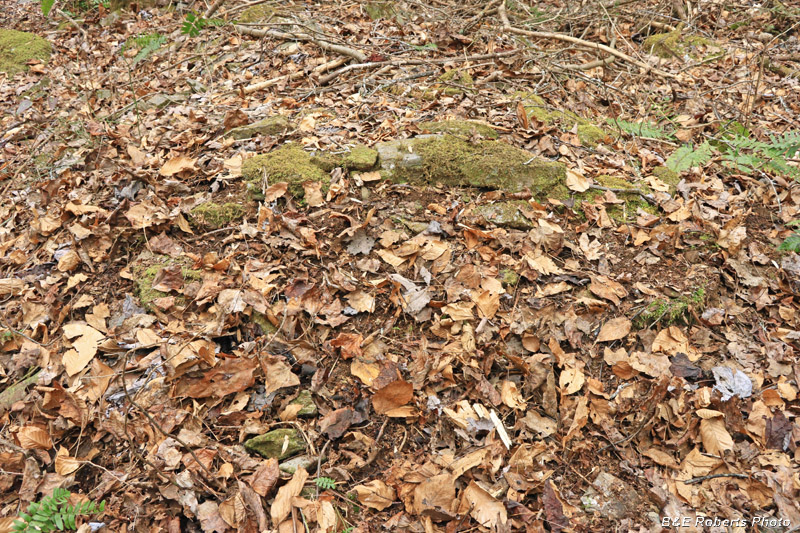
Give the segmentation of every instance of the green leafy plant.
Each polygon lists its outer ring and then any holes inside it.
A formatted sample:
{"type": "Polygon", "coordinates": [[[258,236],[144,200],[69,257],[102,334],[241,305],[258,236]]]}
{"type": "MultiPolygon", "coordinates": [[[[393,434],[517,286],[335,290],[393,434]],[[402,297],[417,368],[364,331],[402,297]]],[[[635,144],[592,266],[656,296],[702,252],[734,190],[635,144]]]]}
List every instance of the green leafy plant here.
{"type": "Polygon", "coordinates": [[[321,489],[326,490],[335,489],[336,483],[334,479],[327,477],[319,477],[315,479],[316,485],[321,489]]]}
{"type": "Polygon", "coordinates": [[[708,141],[706,141],[696,147],[688,143],[680,147],[668,158],[665,164],[669,169],[677,173],[687,170],[694,166],[703,166],[712,158],[712,148],[708,141]]]}
{"type": "Polygon", "coordinates": [[[191,37],[196,37],[206,26],[218,26],[224,24],[224,21],[220,19],[207,19],[195,13],[188,13],[185,18],[184,22],[181,29],[181,33],[187,34],[191,37]]]}
{"type": "Polygon", "coordinates": [[[692,312],[702,311],[705,301],[705,289],[700,287],[688,295],[683,295],[676,298],[664,299],[658,299],[649,303],[636,320],[638,327],[648,327],[660,323],[664,325],[670,325],[680,321],[689,324],[691,320],[692,312]]]}
{"type": "Polygon", "coordinates": [[[129,38],[122,47],[122,51],[135,47],[139,48],[139,51],[133,59],[133,66],[145,59],[160,48],[164,44],[167,42],[167,37],[157,32],[147,34],[141,34],[135,37],[129,38]]]}
{"type": "Polygon", "coordinates": [[[645,137],[657,139],[669,139],[674,138],[672,134],[666,131],[659,125],[649,122],[632,122],[621,119],[612,119],[610,118],[606,120],[610,125],[618,127],[622,131],[630,135],[638,137],[645,137]]]}
{"type": "Polygon", "coordinates": [[[793,233],[786,238],[780,245],[778,248],[779,251],[790,251],[795,253],[800,252],[800,229],[797,228],[800,226],[800,220],[796,220],[787,224],[787,226],[795,227],[796,228],[793,233]]]}
{"type": "Polygon", "coordinates": [[[47,533],[53,531],[77,530],[76,518],[80,516],[104,512],[105,506],[105,500],[98,505],[95,501],[86,501],[73,506],[67,503],[71,495],[70,491],[62,488],[55,488],[51,496],[44,497],[40,502],[34,502],[29,505],[26,513],[22,513],[12,527],[12,532],[33,533],[47,533]]]}
{"type": "Polygon", "coordinates": [[[55,0],[41,0],[41,5],[42,11],[44,16],[47,17],[53,6],[55,0]]]}

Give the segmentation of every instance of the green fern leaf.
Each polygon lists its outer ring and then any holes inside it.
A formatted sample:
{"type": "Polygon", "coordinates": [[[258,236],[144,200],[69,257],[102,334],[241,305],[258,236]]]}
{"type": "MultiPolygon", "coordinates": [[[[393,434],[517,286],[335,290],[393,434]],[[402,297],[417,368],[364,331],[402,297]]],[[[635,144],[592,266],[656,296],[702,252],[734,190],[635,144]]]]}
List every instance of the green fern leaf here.
{"type": "Polygon", "coordinates": [[[792,233],[791,235],[784,240],[778,248],[779,251],[789,251],[797,253],[800,249],[800,234],[796,233],[792,233]]]}
{"type": "Polygon", "coordinates": [[[315,482],[318,487],[325,490],[334,489],[336,485],[336,483],[334,479],[327,477],[320,477],[316,478],[315,482]]]}
{"type": "Polygon", "coordinates": [[[683,172],[694,166],[702,166],[711,159],[712,151],[710,144],[706,141],[695,148],[690,145],[685,145],[680,147],[669,157],[665,163],[667,167],[677,173],[683,172]]]}

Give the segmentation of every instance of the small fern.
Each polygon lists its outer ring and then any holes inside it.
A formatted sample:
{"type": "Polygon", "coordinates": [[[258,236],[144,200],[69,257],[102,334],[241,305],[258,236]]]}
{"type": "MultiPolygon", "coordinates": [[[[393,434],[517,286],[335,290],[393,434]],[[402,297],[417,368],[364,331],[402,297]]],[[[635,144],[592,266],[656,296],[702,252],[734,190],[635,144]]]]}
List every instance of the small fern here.
{"type": "Polygon", "coordinates": [[[15,521],[11,531],[19,533],[47,533],[52,531],[77,530],[76,520],[78,516],[99,513],[103,513],[105,506],[105,500],[99,504],[92,501],[85,501],[74,506],[67,503],[71,495],[70,491],[62,488],[55,488],[51,496],[44,497],[41,501],[29,504],[27,512],[20,515],[20,520],[15,521]]]}
{"type": "Polygon", "coordinates": [[[335,489],[336,483],[334,479],[327,477],[319,477],[315,479],[317,487],[324,490],[328,490],[335,489]]]}
{"type": "Polygon", "coordinates": [[[692,167],[705,165],[712,158],[712,147],[707,141],[696,147],[689,144],[684,145],[679,148],[669,157],[665,163],[667,167],[677,173],[680,173],[692,167]]]}
{"type": "Polygon", "coordinates": [[[668,139],[673,138],[672,134],[666,131],[656,124],[649,122],[643,122],[639,123],[626,121],[621,119],[612,119],[610,118],[606,120],[610,125],[615,126],[624,132],[630,135],[640,137],[645,137],[657,139],[668,139]]]}

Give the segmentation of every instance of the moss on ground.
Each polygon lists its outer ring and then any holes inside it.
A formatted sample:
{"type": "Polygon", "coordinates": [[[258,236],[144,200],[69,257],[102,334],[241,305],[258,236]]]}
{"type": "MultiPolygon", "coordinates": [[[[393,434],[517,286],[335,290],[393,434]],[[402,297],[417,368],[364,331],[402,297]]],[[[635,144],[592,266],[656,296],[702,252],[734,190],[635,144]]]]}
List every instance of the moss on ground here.
{"type": "Polygon", "coordinates": [[[687,54],[691,55],[696,47],[714,45],[712,41],[704,37],[695,35],[685,35],[680,27],[679,28],[674,31],[667,33],[651,35],[645,39],[642,46],[644,51],[662,58],[666,58],[677,57],[682,59],[687,54]]]}
{"type": "Polygon", "coordinates": [[[445,120],[443,121],[432,121],[422,122],[418,124],[418,128],[434,133],[447,133],[459,136],[468,137],[472,135],[473,130],[484,137],[490,139],[496,139],[498,136],[497,132],[491,127],[481,122],[468,120],[445,120]]]}
{"type": "MultiPolygon", "coordinates": [[[[176,259],[165,255],[155,254],[147,251],[142,253],[129,268],[134,277],[136,286],[136,293],[142,306],[149,310],[153,310],[152,303],[155,299],[166,297],[170,294],[155,289],[152,287],[155,276],[162,269],[177,264],[181,266],[181,272],[185,282],[202,281],[202,271],[189,268],[190,263],[188,259],[176,259]]],[[[184,296],[176,296],[175,302],[179,305],[185,304],[186,300],[184,296]]]]}
{"type": "Polygon", "coordinates": [[[344,156],[343,161],[344,167],[350,170],[367,171],[372,169],[376,166],[378,158],[378,152],[364,145],[357,145],[351,149],[349,153],[344,156]]]}
{"type": "Polygon", "coordinates": [[[669,190],[670,194],[674,194],[677,186],[681,179],[678,173],[677,173],[665,166],[659,166],[652,169],[651,174],[669,186],[669,190]]]}
{"type": "Polygon", "coordinates": [[[34,34],[10,29],[0,29],[0,71],[14,74],[28,69],[27,62],[31,60],[38,60],[44,62],[50,61],[51,46],[48,41],[34,34]]]}
{"type": "Polygon", "coordinates": [[[394,181],[422,184],[440,183],[453,186],[469,186],[502,190],[513,193],[529,188],[533,193],[552,198],[565,198],[569,195],[565,183],[566,170],[564,164],[531,157],[531,153],[500,141],[481,141],[473,143],[451,135],[417,138],[404,141],[402,148],[419,156],[414,165],[396,165],[390,176],[394,181]]]}
{"type": "Polygon", "coordinates": [[[238,140],[255,137],[257,135],[279,135],[292,126],[290,122],[284,115],[278,115],[266,118],[251,124],[231,129],[226,135],[238,140]]]}
{"type": "MultiPolygon", "coordinates": [[[[653,193],[647,186],[637,186],[624,179],[608,175],[600,175],[595,178],[595,184],[604,187],[612,189],[631,189],[630,193],[615,190],[614,194],[625,203],[607,206],[607,212],[610,218],[621,223],[629,222],[635,219],[639,209],[651,214],[657,214],[658,208],[641,197],[639,191],[645,194],[653,193]]],[[[580,204],[585,202],[593,203],[601,200],[605,195],[605,191],[597,189],[591,189],[576,195],[576,209],[580,209],[580,204]]]]}
{"type": "Polygon", "coordinates": [[[702,314],[705,304],[705,289],[701,287],[694,290],[691,294],[667,299],[659,299],[652,301],[638,317],[635,322],[637,327],[641,328],[659,324],[666,326],[678,323],[691,324],[692,313],[698,314],[702,314]]]}
{"type": "Polygon", "coordinates": [[[551,109],[542,98],[534,93],[525,91],[517,91],[511,96],[516,100],[520,101],[529,117],[545,124],[558,123],[563,131],[568,131],[577,125],[577,134],[582,144],[593,148],[600,142],[611,138],[606,131],[573,112],[551,109]]]}
{"type": "Polygon", "coordinates": [[[206,202],[192,209],[190,213],[192,221],[200,225],[214,229],[225,227],[244,216],[245,208],[240,204],[231,202],[220,204],[210,202],[206,202]]]}
{"type": "Polygon", "coordinates": [[[304,190],[301,184],[307,181],[316,181],[322,183],[323,192],[327,192],[330,182],[330,175],[312,161],[312,156],[297,144],[285,144],[285,145],[269,153],[253,157],[245,161],[242,166],[242,177],[251,183],[251,191],[260,193],[260,184],[262,176],[266,175],[269,183],[284,182],[289,183],[289,190],[294,196],[299,198],[304,196],[304,190]]]}
{"type": "Polygon", "coordinates": [[[242,23],[255,23],[262,22],[269,19],[271,16],[275,15],[275,10],[270,6],[263,4],[252,6],[244,10],[239,17],[238,21],[242,23]]]}

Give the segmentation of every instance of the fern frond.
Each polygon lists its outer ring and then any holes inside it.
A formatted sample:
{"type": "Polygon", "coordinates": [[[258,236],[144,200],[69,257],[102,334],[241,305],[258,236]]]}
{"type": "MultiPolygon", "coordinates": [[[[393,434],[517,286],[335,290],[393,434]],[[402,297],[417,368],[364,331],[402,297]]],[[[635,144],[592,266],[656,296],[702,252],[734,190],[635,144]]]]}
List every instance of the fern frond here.
{"type": "Polygon", "coordinates": [[[694,166],[701,166],[708,162],[712,156],[712,148],[707,141],[696,147],[689,144],[681,146],[669,157],[665,163],[667,167],[677,173],[683,172],[694,166]]]}

